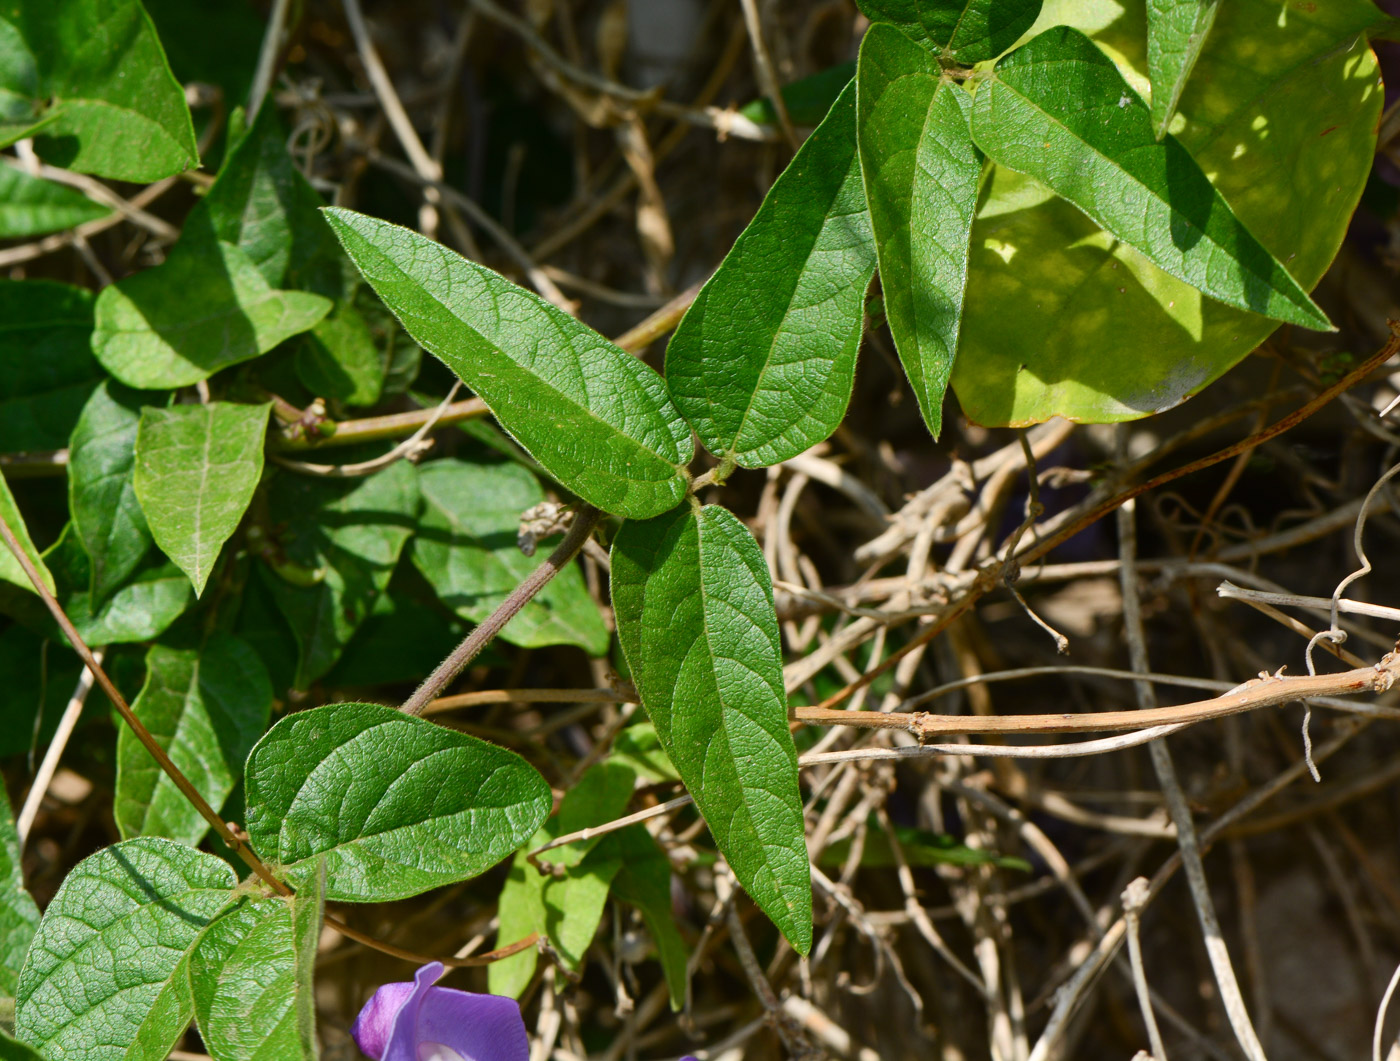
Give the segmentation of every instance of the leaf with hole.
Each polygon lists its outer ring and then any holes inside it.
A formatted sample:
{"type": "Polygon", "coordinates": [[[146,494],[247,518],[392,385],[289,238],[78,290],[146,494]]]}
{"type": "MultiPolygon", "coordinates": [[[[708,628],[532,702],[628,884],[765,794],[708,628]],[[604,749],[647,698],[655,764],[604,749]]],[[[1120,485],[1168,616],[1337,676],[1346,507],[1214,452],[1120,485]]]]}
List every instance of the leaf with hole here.
{"type": "Polygon", "coordinates": [[[269,286],[253,261],[239,247],[223,242],[196,239],[179,243],[164,264],[142,271],[104,289],[97,299],[92,349],[101,364],[123,383],[136,388],[163,389],[192,385],[223,369],[259,356],[286,339],[312,328],[331,308],[330,300],[308,292],[276,290],[269,286]]]}
{"type": "Polygon", "coordinates": [[[134,489],[156,544],[188,575],[197,595],[202,592],[223,546],[240,523],[263,471],[263,449],[270,404],[252,405],[212,402],[194,405],[176,405],[166,408],[147,407],[141,411],[135,450],[134,489]]]}
{"type": "Polygon", "coordinates": [[[1080,31],[1058,26],[1043,33],[998,63],[993,76],[979,84],[972,111],[972,139],[994,162],[1034,177],[1080,208],[1098,224],[1145,255],[1161,269],[1225,304],[1312,329],[1331,330],[1330,322],[1302,288],[1238,218],[1186,148],[1172,136],[1156,141],[1148,107],[1122,76],[1111,59],[1080,31]]]}
{"type": "Polygon", "coordinates": [[[69,0],[59,3],[12,0],[0,7],[0,38],[6,40],[0,76],[0,147],[34,134],[37,154],[57,166],[112,179],[142,183],[158,180],[198,165],[198,150],[183,89],[171,73],[155,29],[138,0],[69,0]]]}
{"type": "Polygon", "coordinates": [[[315,1031],[314,969],[323,911],[319,874],[311,874],[292,897],[243,898],[206,929],[191,957],[189,974],[198,1028],[206,1050],[215,1061],[314,1061],[319,1055],[315,1031]]]}
{"type": "Polygon", "coordinates": [[[334,480],[281,472],[271,480],[267,493],[272,530],[264,533],[259,575],[294,633],[297,649],[296,688],[304,689],[329,670],[385,592],[401,552],[415,528],[420,499],[415,467],[401,460],[365,478],[334,480]]]}
{"type": "Polygon", "coordinates": [[[689,481],[685,466],[694,454],[690,431],[667,394],[665,383],[653,370],[534,294],[408,229],[339,208],[324,212],[353,262],[417,342],[440,358],[485,401],[505,429],[556,479],[596,507],[628,517],[649,517],[676,505],[684,495],[689,481]]]}
{"type": "Polygon", "coordinates": [[[942,404],[956,353],[967,273],[968,246],[982,165],[967,128],[971,99],[958,84],[943,79],[936,59],[891,26],[872,25],[862,42],[857,77],[858,134],[862,174],[877,248],[885,312],[889,328],[925,421],[936,439],[941,431],[942,404]]]}
{"type": "Polygon", "coordinates": [[[760,209],[686,313],[666,350],[664,374],[674,400],[710,452],[746,468],[781,463],[827,438],[843,418],[850,399],[863,320],[864,296],[876,264],[855,142],[855,88],[849,85],[767,194],[760,209]]]}
{"type": "Polygon", "coordinates": [[[87,553],[91,568],[91,599],[100,605],[134,571],[154,541],[134,488],[135,450],[143,396],[110,379],[91,393],[69,441],[68,495],[73,531],[87,553]]]}
{"type": "Polygon", "coordinates": [[[118,843],[86,858],[69,873],[45,912],[20,977],[15,1020],[16,1036],[55,1061],[71,1058],[86,1061],[161,1061],[178,1042],[194,1013],[187,972],[190,953],[204,930],[231,900],[236,878],[228,862],[166,839],[142,838],[118,843]]]}
{"type": "MultiPolygon", "coordinates": [[[[481,464],[442,459],[425,465],[418,476],[425,507],[412,546],[412,561],[446,606],[475,624],[485,620],[514,589],[540,565],[549,548],[532,558],[522,554],[516,540],[521,514],[546,498],[533,474],[513,463],[481,464]]],[[[506,625],[501,635],[508,642],[531,648],[557,644],[574,644],[595,656],[605,656],[610,637],[576,563],[568,565],[506,625]]]]}
{"type": "Polygon", "coordinates": [[[299,887],[324,859],[327,900],[383,903],[477,876],[514,851],[543,821],[553,805],[549,785],[522,757],[478,739],[375,704],[340,704],[294,713],[280,720],[249,754],[245,776],[247,828],[254,849],[299,887]]]}
{"type": "Polygon", "coordinates": [[[0,280],[0,363],[7,369],[0,379],[0,452],[59,449],[64,446],[88,396],[103,377],[101,368],[91,354],[90,341],[93,325],[93,294],[85,289],[50,281],[36,280],[0,280]]]}
{"type": "MultiPolygon", "coordinates": [[[[1171,407],[1215,380],[1277,328],[1278,322],[1220,304],[1168,274],[1031,177],[993,166],[974,228],[960,350],[952,384],[965,413],[980,424],[1029,424],[1057,415],[1090,422],[1131,420],[1171,407]]],[[[1377,65],[1363,34],[1384,20],[1370,0],[1340,0],[1290,10],[1282,24],[1272,0],[1238,0],[1222,6],[1179,104],[1176,137],[1209,175],[1239,218],[1293,274],[1302,288],[1313,287],[1341,245],[1373,161],[1382,100],[1377,65]]],[[[1063,0],[1047,6],[1043,24],[1068,21],[1093,34],[1135,89],[1147,91],[1144,8],[1091,8],[1063,0]]]]}
{"type": "MultiPolygon", "coordinates": [[[[265,668],[250,646],[232,635],[215,633],[199,648],[179,649],[155,645],[146,654],[146,682],[131,706],[134,713],[206,801],[218,810],[240,779],[245,757],[267,727],[274,695],[265,668]]],[[[210,826],[161,769],[127,726],[118,731],[113,816],[124,837],[156,835],[197,846],[210,826]]]]}
{"type": "Polygon", "coordinates": [[[801,954],[811,946],[811,887],[795,748],[788,726],[779,639],[770,578],[761,550],[746,528],[724,508],[709,506],[695,510],[684,508],[649,521],[624,522],[612,548],[612,593],[619,637],[635,683],[660,738],[739,882],[801,954]]]}

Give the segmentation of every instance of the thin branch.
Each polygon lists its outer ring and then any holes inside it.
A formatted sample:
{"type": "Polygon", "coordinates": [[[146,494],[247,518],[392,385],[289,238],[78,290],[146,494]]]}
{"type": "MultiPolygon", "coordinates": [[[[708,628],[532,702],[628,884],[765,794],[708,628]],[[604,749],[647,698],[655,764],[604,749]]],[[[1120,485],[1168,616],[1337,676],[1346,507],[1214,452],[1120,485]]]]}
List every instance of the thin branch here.
{"type": "MultiPolygon", "coordinates": [[[[93,670],[84,668],[74,692],[67,705],[34,778],[31,788],[16,821],[16,828],[19,846],[22,850],[67,743],[82,713],[86,700],[95,680],[93,670]]],[[[103,657],[103,649],[93,653],[94,659],[100,664],[103,657]]]]}
{"type": "Polygon", "coordinates": [[[400,708],[406,714],[421,715],[432,700],[455,679],[471,661],[500,631],[555,575],[572,561],[588,538],[601,515],[600,510],[585,504],[575,515],[573,524],[564,539],[544,563],[514,589],[495,611],[472,630],[464,640],[433,672],[400,708]]]}
{"type": "Polygon", "coordinates": [[[247,101],[246,118],[249,127],[254,122],[264,99],[271,86],[282,41],[283,30],[291,0],[274,0],[262,41],[257,65],[247,101]]]}
{"type": "Polygon", "coordinates": [[[744,17],[753,52],[761,86],[772,104],[785,139],[795,151],[801,144],[797,137],[762,33],[761,21],[755,0],[741,0],[744,17]]]}
{"type": "Polygon", "coordinates": [[[432,414],[415,433],[381,456],[362,462],[341,465],[319,464],[290,459],[275,454],[271,455],[274,462],[295,472],[330,478],[347,478],[368,476],[402,459],[414,459],[432,446],[431,440],[425,441],[426,437],[440,422],[444,414],[452,405],[452,401],[462,384],[456,380],[448,393],[432,414]]]}

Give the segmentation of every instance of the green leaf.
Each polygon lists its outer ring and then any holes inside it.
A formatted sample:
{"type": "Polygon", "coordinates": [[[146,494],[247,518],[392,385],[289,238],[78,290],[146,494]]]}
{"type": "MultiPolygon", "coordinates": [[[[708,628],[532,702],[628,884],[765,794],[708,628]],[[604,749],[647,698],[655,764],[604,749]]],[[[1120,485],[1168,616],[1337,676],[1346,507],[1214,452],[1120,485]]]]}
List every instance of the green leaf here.
{"type": "Polygon", "coordinates": [[[1333,330],[1325,314],[1239,219],[1184,146],[1172,136],[1156,141],[1148,108],[1111,61],[1090,39],[1071,27],[1055,27],[998,62],[994,75],[979,86],[972,110],[972,138],[994,161],[1042,181],[1115,236],[1135,247],[1166,272],[1224,303],[1316,330],[1333,330]]]}
{"type": "Polygon", "coordinates": [[[188,575],[197,595],[201,594],[224,544],[238,526],[262,475],[264,438],[271,404],[251,405],[213,402],[206,404],[147,407],[141,411],[135,451],[134,488],[156,544],[188,575]]]}
{"type": "Polygon", "coordinates": [[[652,783],[659,783],[680,780],[680,776],[660,742],[653,724],[649,722],[641,722],[629,726],[621,731],[615,739],[609,761],[629,766],[640,776],[652,783]]]}
{"type": "Polygon", "coordinates": [[[204,929],[229,901],[236,877],[224,860],[165,839],[143,838],[119,843],[86,858],[67,875],[41,921],[20,978],[15,1027],[17,1037],[56,1061],[161,1061],[178,1041],[192,1017],[192,1004],[186,972],[189,954],[204,929]]]}
{"type": "Polygon", "coordinates": [[[283,340],[312,328],[331,308],[330,300],[307,292],[273,290],[247,255],[231,243],[195,240],[178,244],[165,263],[138,273],[104,289],[97,299],[91,349],[106,369],[128,386],[150,389],[173,388],[194,384],[222,369],[264,354],[283,340]]]}
{"type": "MultiPolygon", "coordinates": [[[[908,827],[896,826],[895,831],[906,865],[917,867],[994,865],[1001,868],[1029,871],[1031,865],[1022,859],[997,855],[994,851],[971,847],[951,836],[908,827]]],[[[890,868],[898,865],[887,832],[874,826],[867,832],[860,856],[860,865],[865,868],[890,868]]],[[[818,864],[828,869],[842,869],[850,856],[852,841],[848,838],[830,844],[819,857],[818,864]]]]}
{"type": "Polygon", "coordinates": [[[668,987],[672,1010],[680,1010],[684,1004],[689,951],[675,923],[671,895],[671,863],[665,852],[642,824],[637,824],[623,829],[608,838],[612,848],[621,857],[622,867],[613,881],[612,893],[618,899],[636,906],[640,911],[654,942],[668,987]]]}
{"type": "MultiPolygon", "coordinates": [[[[9,69],[0,75],[0,84],[14,92],[21,81],[32,102],[28,120],[43,122],[35,146],[39,155],[57,166],[113,179],[143,183],[157,180],[198,165],[197,145],[183,90],[171,74],[154,28],[138,0],[65,0],[60,4],[31,0],[7,0],[0,8],[0,35],[9,38],[9,69]],[[19,58],[27,69],[17,69],[13,64],[19,58]]],[[[31,132],[19,127],[3,138],[5,144],[31,132]]],[[[11,107],[21,102],[14,94],[11,107]]]]}
{"type": "Polygon", "coordinates": [[[91,394],[74,428],[69,442],[68,497],[74,533],[91,560],[91,598],[100,604],[131,574],[154,542],[134,488],[135,452],[142,396],[109,379],[91,394]]]}
{"type": "Polygon", "coordinates": [[[46,1061],[43,1055],[36,1050],[12,1038],[0,1030],[0,1061],[46,1061]]]}
{"type": "Polygon", "coordinates": [[[304,338],[296,354],[296,375],[312,394],[322,397],[337,399],[351,406],[368,407],[380,402],[386,373],[386,357],[375,343],[367,323],[351,303],[343,300],[336,303],[331,313],[317,324],[304,338]]]}
{"type": "Polygon", "coordinates": [[[400,461],[365,479],[331,480],[281,473],[271,480],[267,498],[276,536],[264,552],[263,580],[295,635],[298,652],[295,686],[302,690],[328,671],[384,593],[400,554],[415,526],[420,497],[413,465],[400,461]]]}
{"type": "Polygon", "coordinates": [[[0,381],[0,452],[55,449],[64,447],[86,399],[103,375],[90,350],[94,295],[84,289],[45,280],[0,280],[0,362],[6,366],[0,381]]]}
{"type": "Polygon", "coordinates": [[[767,194],[759,210],[689,309],[667,347],[664,373],[673,398],[710,452],[749,468],[779,463],[826,439],[840,422],[849,403],[862,324],[864,295],[875,267],[874,247],[855,147],[855,86],[848,86],[767,194]]]}
{"type": "Polygon", "coordinates": [[[78,191],[52,181],[32,176],[11,165],[0,166],[0,238],[24,238],[70,228],[111,213],[109,208],[94,202],[78,191]]]}
{"type": "MultiPolygon", "coordinates": [[[[1170,408],[1220,376],[1276,329],[1277,322],[1206,299],[1030,178],[995,167],[974,227],[961,345],[952,383],[965,413],[980,424],[1029,424],[1057,415],[1090,422],[1130,420],[1170,408]]],[[[1271,0],[1237,0],[1222,7],[1179,105],[1176,135],[1245,223],[1306,289],[1315,285],[1337,252],[1373,162],[1382,98],[1375,62],[1363,34],[1383,19],[1371,0],[1339,0],[1289,10],[1283,21],[1271,0]]],[[[1094,35],[1135,88],[1146,92],[1144,7],[1096,7],[1060,0],[1048,4],[1041,25],[1067,21],[1094,35]]]]}
{"type": "MultiPolygon", "coordinates": [[[[809,76],[783,85],[780,93],[791,120],[797,125],[816,125],[822,120],[855,73],[856,62],[849,61],[827,68],[809,76]]],[[[778,125],[778,118],[772,101],[765,96],[753,100],[738,110],[740,115],[758,124],[778,125]]]]}
{"type": "Polygon", "coordinates": [[[186,240],[216,239],[240,247],[272,289],[284,285],[302,287],[327,296],[339,297],[342,270],[349,267],[332,233],[319,211],[324,202],[294,164],[286,148],[286,135],[274,107],[260,109],[257,118],[225,162],[207,196],[195,207],[186,223],[186,240]]]}
{"type": "Polygon", "coordinates": [[[884,305],[890,330],[926,423],[936,439],[941,431],[942,403],[956,354],[967,271],[968,246],[982,165],[967,128],[971,99],[955,82],[943,80],[937,60],[894,28],[878,24],[869,30],[861,46],[858,73],[858,135],[864,184],[877,246],[884,305]]]}
{"type": "MultiPolygon", "coordinates": [[[[251,647],[232,635],[216,633],[199,649],[177,649],[156,645],[146,655],[146,681],[131,708],[201,795],[215,808],[221,807],[238,782],[246,756],[268,725],[274,695],[265,669],[251,647]]],[[[113,815],[124,837],[155,834],[196,846],[208,830],[207,824],[127,727],[121,727],[117,739],[117,766],[113,815]]]]}
{"type": "MultiPolygon", "coordinates": [[[[521,513],[546,499],[538,481],[526,470],[514,464],[473,464],[456,460],[439,460],[423,466],[418,479],[425,506],[412,548],[412,561],[447,606],[471,622],[482,622],[542,562],[543,554],[529,558],[520,551],[516,538],[521,513]]],[[[509,642],[530,648],[556,644],[575,644],[596,657],[606,654],[610,636],[575,564],[570,564],[512,619],[500,635],[509,642]]]]}
{"type": "Polygon", "coordinates": [[[245,898],[218,918],[204,933],[191,958],[190,975],[196,1019],[202,1040],[214,1061],[256,1061],[262,1059],[311,1061],[319,1056],[315,1034],[314,965],[324,903],[313,873],[293,897],[245,898]]]}
{"type": "Polygon", "coordinates": [[[668,397],[664,382],[653,370],[534,294],[410,230],[343,209],[324,212],[352,260],[417,342],[440,358],[486,402],[506,430],[556,479],[597,507],[628,517],[653,516],[679,503],[690,482],[685,466],[694,454],[690,431],[668,397]]]}
{"type": "Polygon", "coordinates": [[[904,34],[930,51],[946,55],[960,64],[969,65],[995,58],[1009,48],[1032,26],[1040,12],[1042,0],[858,0],[858,6],[875,22],[885,22],[898,27],[904,34]]]}
{"type": "Polygon", "coordinates": [[[1154,130],[1159,138],[1165,135],[1186,84],[1212,26],[1219,5],[1218,0],[1147,0],[1147,62],[1152,86],[1151,113],[1154,130]]]}
{"type": "MultiPolygon", "coordinates": [[[[576,842],[541,854],[540,860],[563,868],[554,875],[541,872],[526,859],[528,851],[574,831],[610,822],[621,815],[631,795],[636,776],[629,768],[602,762],[591,767],[562,800],[559,812],[515,857],[498,902],[498,945],[503,946],[537,932],[546,937],[569,969],[577,969],[597,931],[612,883],[624,864],[618,852],[602,847],[603,836],[576,842]]],[[[488,966],[489,992],[518,998],[529,984],[537,964],[538,951],[531,948],[488,966]]]]}
{"type": "MultiPolygon", "coordinates": [[[[323,677],[327,688],[382,685],[388,683],[417,684],[462,641],[470,627],[435,605],[428,587],[421,596],[400,590],[391,582],[388,591],[377,598],[369,616],[358,629],[333,668],[323,677]]],[[[401,566],[396,573],[401,577],[405,574],[406,566],[401,566]]],[[[280,616],[273,616],[278,626],[283,625],[280,616]]]]}
{"type": "Polygon", "coordinates": [[[60,602],[83,640],[91,646],[147,641],[159,636],[188,608],[195,598],[189,580],[176,566],[151,554],[139,564],[128,580],[105,601],[95,605],[90,590],[92,578],[90,561],[69,524],[56,542],[44,555],[58,582],[60,602]]]}
{"type": "MultiPolygon", "coordinates": [[[[54,579],[47,567],[44,558],[35,547],[7,482],[0,475],[0,515],[13,533],[26,557],[37,569],[45,585],[51,592],[55,591],[54,579]]],[[[30,579],[7,544],[0,539],[0,578],[32,593],[36,592],[30,579]]]]}
{"type": "Polygon", "coordinates": [[[811,889],[795,748],[788,726],[779,639],[768,570],[759,547],[745,527],[726,509],[709,505],[696,511],[688,507],[647,522],[624,522],[612,549],[612,594],[620,640],[635,683],[660,738],[739,881],[800,954],[809,952],[811,941],[811,889]]]}
{"type": "Polygon", "coordinates": [[[327,900],[378,903],[408,897],[438,886],[472,878],[497,863],[533,834],[553,806],[549,785],[517,754],[388,708],[369,704],[341,704],[294,713],[280,720],[249,754],[245,775],[247,827],[254,849],[297,885],[309,878],[324,856],[327,900]]]}
{"type": "MultiPolygon", "coordinates": [[[[21,754],[33,755],[50,741],[82,670],[78,657],[36,631],[18,623],[12,623],[0,635],[0,674],[5,675],[5,725],[0,730],[0,757],[21,754]]],[[[32,596],[26,595],[26,603],[43,608],[32,596]]],[[[100,698],[93,696],[88,703],[96,704],[100,698]]]]}
{"type": "Polygon", "coordinates": [[[25,887],[21,863],[22,852],[11,807],[4,786],[0,784],[0,996],[14,997],[25,956],[40,920],[40,913],[34,900],[25,887]]]}

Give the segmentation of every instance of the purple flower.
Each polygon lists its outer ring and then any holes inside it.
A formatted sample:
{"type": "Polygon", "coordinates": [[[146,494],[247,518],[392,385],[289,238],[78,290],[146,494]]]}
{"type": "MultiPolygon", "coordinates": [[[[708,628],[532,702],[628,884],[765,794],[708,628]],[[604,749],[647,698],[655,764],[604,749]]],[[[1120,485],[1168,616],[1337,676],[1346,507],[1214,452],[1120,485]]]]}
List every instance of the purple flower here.
{"type": "Polygon", "coordinates": [[[529,1041],[518,1003],[509,998],[434,986],[445,970],[441,962],[432,962],[418,969],[413,983],[400,982],[382,985],[362,1009],[350,1031],[362,1052],[376,1061],[529,1061],[529,1041]]]}

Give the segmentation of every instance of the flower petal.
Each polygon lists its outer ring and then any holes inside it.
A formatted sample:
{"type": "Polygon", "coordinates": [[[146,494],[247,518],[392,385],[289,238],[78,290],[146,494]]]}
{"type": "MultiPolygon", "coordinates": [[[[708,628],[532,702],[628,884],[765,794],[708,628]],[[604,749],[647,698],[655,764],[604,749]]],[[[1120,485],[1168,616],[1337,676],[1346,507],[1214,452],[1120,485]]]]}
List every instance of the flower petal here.
{"type": "Polygon", "coordinates": [[[457,1052],[466,1061],[528,1061],[530,1052],[528,1036],[518,1003],[512,999],[496,995],[471,993],[449,988],[434,987],[427,994],[417,1016],[418,1040],[444,1044],[457,1052]]]}
{"type": "Polygon", "coordinates": [[[414,989],[415,984],[407,982],[396,982],[382,985],[361,1010],[350,1030],[353,1037],[362,1052],[375,1061],[381,1061],[397,1015],[414,989]]]}
{"type": "Polygon", "coordinates": [[[436,981],[443,975],[445,968],[441,962],[432,962],[418,968],[411,991],[394,1017],[384,1051],[379,1061],[418,1061],[418,1026],[421,1010],[436,981]]]}

